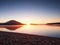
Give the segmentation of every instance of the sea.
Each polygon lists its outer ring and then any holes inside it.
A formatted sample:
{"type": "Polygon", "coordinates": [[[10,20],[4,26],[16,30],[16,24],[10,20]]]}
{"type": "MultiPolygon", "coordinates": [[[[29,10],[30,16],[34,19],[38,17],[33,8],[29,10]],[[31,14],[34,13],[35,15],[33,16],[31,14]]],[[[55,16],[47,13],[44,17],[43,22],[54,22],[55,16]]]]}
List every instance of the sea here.
{"type": "Polygon", "coordinates": [[[55,37],[60,38],[60,26],[56,26],[48,25],[0,25],[0,31],[10,32],[17,33],[21,33],[28,34],[37,35],[44,36],[55,37]]]}

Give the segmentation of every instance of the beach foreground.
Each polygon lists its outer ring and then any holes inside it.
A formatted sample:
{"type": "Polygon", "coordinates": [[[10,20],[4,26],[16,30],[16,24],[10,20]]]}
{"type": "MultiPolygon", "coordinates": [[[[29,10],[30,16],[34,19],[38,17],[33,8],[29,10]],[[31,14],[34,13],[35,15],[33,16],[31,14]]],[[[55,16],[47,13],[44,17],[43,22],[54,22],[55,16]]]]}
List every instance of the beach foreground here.
{"type": "Polygon", "coordinates": [[[6,32],[0,31],[0,45],[60,45],[60,38],[51,37],[43,36],[34,35],[26,34],[18,33],[6,32]]]}

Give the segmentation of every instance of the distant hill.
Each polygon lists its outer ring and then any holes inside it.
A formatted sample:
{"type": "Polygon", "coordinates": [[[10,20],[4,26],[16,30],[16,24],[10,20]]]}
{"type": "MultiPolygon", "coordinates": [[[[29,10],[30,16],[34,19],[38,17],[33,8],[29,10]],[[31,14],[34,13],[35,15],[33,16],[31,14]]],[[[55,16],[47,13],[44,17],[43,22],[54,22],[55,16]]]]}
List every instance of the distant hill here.
{"type": "Polygon", "coordinates": [[[23,25],[23,24],[14,20],[11,20],[5,23],[0,23],[0,25],[23,25]]]}
{"type": "Polygon", "coordinates": [[[47,25],[55,25],[60,26],[60,22],[57,22],[53,23],[47,23],[47,25]]]}

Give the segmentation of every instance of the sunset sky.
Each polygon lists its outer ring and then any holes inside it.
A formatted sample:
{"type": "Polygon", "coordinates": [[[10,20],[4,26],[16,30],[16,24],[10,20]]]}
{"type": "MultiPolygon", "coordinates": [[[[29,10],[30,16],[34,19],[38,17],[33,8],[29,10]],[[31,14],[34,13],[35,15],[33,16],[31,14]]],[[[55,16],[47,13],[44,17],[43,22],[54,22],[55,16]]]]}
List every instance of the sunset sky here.
{"type": "Polygon", "coordinates": [[[60,1],[58,0],[0,0],[0,22],[5,22],[11,20],[17,20],[18,21],[26,24],[27,22],[39,24],[42,24],[50,22],[60,22],[60,1]]]}

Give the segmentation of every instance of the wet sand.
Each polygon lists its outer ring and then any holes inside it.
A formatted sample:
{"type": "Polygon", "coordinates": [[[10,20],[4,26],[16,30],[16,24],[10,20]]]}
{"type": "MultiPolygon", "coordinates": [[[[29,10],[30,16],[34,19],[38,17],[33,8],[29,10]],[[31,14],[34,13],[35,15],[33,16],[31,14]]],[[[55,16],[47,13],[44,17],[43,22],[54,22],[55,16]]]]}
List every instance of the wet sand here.
{"type": "Polygon", "coordinates": [[[60,45],[60,38],[51,37],[45,36],[32,35],[28,34],[18,33],[6,32],[0,31],[0,45],[60,45]]]}

